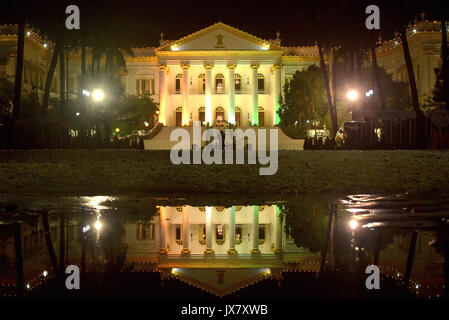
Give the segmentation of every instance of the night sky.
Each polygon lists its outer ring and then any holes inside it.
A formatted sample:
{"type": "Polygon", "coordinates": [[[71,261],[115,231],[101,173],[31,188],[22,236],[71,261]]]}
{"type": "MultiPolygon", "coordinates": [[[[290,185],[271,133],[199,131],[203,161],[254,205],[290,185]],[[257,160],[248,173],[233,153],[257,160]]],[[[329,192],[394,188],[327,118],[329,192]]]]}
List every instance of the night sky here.
{"type": "MultiPolygon", "coordinates": [[[[88,9],[87,4],[93,2],[86,0],[74,0],[66,3],[79,5],[81,10],[81,28],[83,28],[83,15],[87,11],[99,21],[105,20],[105,16],[120,25],[120,31],[114,35],[118,42],[135,46],[157,46],[162,31],[165,39],[177,39],[215,23],[221,21],[260,37],[267,39],[274,39],[276,31],[280,32],[283,45],[302,45],[313,44],[321,28],[310,19],[314,13],[312,6],[315,1],[307,0],[286,1],[278,0],[267,1],[263,0],[256,1],[214,0],[205,1],[179,0],[161,0],[157,1],[139,0],[114,1],[96,0],[97,9],[88,9]]],[[[346,18],[353,23],[359,23],[363,26],[366,15],[363,10],[370,4],[375,4],[380,7],[381,15],[381,31],[384,39],[391,38],[399,22],[399,17],[402,12],[408,21],[423,11],[427,11],[435,19],[440,12],[449,12],[441,10],[442,1],[405,1],[400,0],[380,1],[350,0],[327,0],[323,1],[315,0],[321,7],[320,14],[326,19],[330,7],[337,16],[346,18]]],[[[28,22],[39,27],[41,31],[49,34],[54,26],[55,0],[28,0],[28,22]]],[[[15,23],[17,19],[16,7],[17,1],[3,5],[0,15],[0,23],[15,23]]]]}

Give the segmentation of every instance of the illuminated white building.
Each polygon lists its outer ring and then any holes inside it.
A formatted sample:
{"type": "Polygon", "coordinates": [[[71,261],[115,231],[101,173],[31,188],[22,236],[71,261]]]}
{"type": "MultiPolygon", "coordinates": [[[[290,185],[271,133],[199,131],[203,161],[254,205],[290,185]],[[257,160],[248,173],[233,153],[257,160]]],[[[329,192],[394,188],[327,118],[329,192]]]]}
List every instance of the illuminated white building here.
{"type": "Polygon", "coordinates": [[[160,105],[159,121],[168,126],[190,125],[194,120],[222,126],[227,122],[245,127],[250,125],[273,126],[279,122],[276,112],[279,108],[279,97],[285,78],[292,77],[295,72],[319,62],[317,47],[282,47],[280,38],[273,40],[264,40],[220,22],[175,41],[161,40],[160,48],[135,48],[135,57],[127,57],[128,74],[124,78],[128,93],[141,93],[145,91],[153,93],[160,105]]]}

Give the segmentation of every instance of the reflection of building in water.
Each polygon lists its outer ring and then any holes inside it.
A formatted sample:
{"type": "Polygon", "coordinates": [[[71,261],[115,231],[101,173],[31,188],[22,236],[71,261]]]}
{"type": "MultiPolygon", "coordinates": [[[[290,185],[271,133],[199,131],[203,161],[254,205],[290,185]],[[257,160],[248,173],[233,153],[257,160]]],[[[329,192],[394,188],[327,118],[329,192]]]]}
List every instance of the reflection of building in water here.
{"type": "MultiPolygon", "coordinates": [[[[52,276],[52,268],[46,243],[44,227],[41,218],[33,223],[23,223],[21,226],[21,238],[24,275],[24,282],[27,289],[31,289],[38,285],[46,278],[52,276]]],[[[6,294],[15,292],[16,280],[16,260],[14,236],[14,232],[12,227],[1,230],[0,235],[0,294],[6,294]]],[[[68,263],[79,264],[80,250],[78,236],[77,224],[70,221],[66,222],[65,235],[65,258],[68,263]]],[[[60,220],[49,221],[49,229],[54,250],[59,262],[60,242],[60,220]]]]}
{"type": "MultiPolygon", "coordinates": [[[[444,257],[440,254],[436,252],[435,248],[428,244],[436,237],[436,232],[432,231],[421,231],[417,233],[416,246],[413,256],[413,262],[409,286],[412,290],[416,290],[420,294],[424,296],[427,294],[438,293],[442,294],[444,281],[444,273],[443,269],[444,257]]],[[[395,235],[392,242],[388,244],[386,248],[380,252],[379,265],[382,273],[402,281],[403,279],[410,248],[411,238],[411,233],[404,233],[395,235]]]]}
{"type": "Polygon", "coordinates": [[[276,205],[271,206],[234,206],[229,208],[217,207],[160,207],[160,215],[148,223],[139,223],[127,226],[127,241],[129,245],[127,256],[127,263],[134,263],[134,270],[149,269],[144,263],[154,263],[164,276],[173,276],[221,296],[260,280],[278,275],[287,268],[287,262],[312,261],[315,269],[319,266],[319,257],[302,248],[298,248],[283,232],[283,224],[280,216],[281,212],[276,205]]]}

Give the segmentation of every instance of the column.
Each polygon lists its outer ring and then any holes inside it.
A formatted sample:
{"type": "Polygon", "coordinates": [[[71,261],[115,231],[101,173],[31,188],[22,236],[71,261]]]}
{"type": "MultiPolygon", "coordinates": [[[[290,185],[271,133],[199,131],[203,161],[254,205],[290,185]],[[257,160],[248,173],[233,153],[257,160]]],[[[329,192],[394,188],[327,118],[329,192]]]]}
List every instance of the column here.
{"type": "Polygon", "coordinates": [[[168,253],[169,249],[167,245],[167,225],[166,208],[161,206],[160,208],[159,206],[160,214],[160,247],[159,252],[160,254],[164,254],[168,253]]]}
{"type": "Polygon", "coordinates": [[[235,229],[236,231],[235,220],[236,222],[235,215],[235,206],[232,206],[229,210],[229,245],[228,254],[234,255],[237,254],[237,250],[235,248],[235,238],[236,234],[235,229]]]}
{"type": "Polygon", "coordinates": [[[184,207],[183,210],[182,225],[183,245],[183,249],[181,253],[185,255],[186,255],[190,254],[189,245],[190,236],[189,219],[189,207],[184,207]]]}
{"type": "Polygon", "coordinates": [[[260,254],[259,245],[259,206],[253,206],[252,209],[253,213],[252,226],[252,235],[251,233],[252,241],[252,248],[251,253],[254,254],[260,254]]]}
{"type": "Polygon", "coordinates": [[[205,254],[214,254],[214,250],[212,248],[213,230],[212,229],[212,207],[208,206],[206,208],[206,249],[205,254]]]}
{"type": "Polygon", "coordinates": [[[212,124],[212,105],[211,101],[212,97],[212,79],[211,70],[213,66],[212,64],[208,64],[206,65],[205,66],[205,122],[212,124]]]}
{"type": "Polygon", "coordinates": [[[181,65],[182,69],[182,82],[181,86],[182,98],[182,124],[184,125],[188,125],[189,123],[188,105],[189,87],[189,75],[188,71],[191,65],[187,64],[183,64],[181,65]]]}
{"type": "Polygon", "coordinates": [[[252,65],[251,66],[251,76],[252,96],[252,122],[250,122],[254,125],[258,125],[258,71],[259,65],[255,64],[254,64],[252,65]]]}
{"type": "Polygon", "coordinates": [[[168,67],[160,64],[159,69],[159,103],[160,107],[159,112],[159,120],[163,125],[167,125],[166,120],[166,115],[167,93],[167,81],[168,67]]]}
{"type": "Polygon", "coordinates": [[[230,123],[235,124],[235,75],[234,71],[236,65],[235,64],[231,64],[227,66],[228,68],[228,77],[229,81],[228,100],[229,106],[228,121],[230,123]]]}
{"type": "Polygon", "coordinates": [[[274,67],[274,107],[273,109],[275,113],[274,118],[274,125],[278,125],[280,123],[280,119],[278,113],[280,106],[279,100],[279,96],[281,92],[281,66],[277,64],[274,67]]]}
{"type": "Polygon", "coordinates": [[[275,253],[281,253],[282,251],[282,224],[281,215],[282,211],[276,204],[274,213],[275,229],[275,253]]]}

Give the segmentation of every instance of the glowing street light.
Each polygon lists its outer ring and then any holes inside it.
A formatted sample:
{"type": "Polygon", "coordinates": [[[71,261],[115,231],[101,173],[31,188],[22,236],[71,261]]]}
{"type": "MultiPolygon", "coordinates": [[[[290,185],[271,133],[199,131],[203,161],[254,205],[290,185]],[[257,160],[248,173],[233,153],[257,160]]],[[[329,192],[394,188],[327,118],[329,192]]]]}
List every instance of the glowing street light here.
{"type": "Polygon", "coordinates": [[[104,98],[104,94],[103,90],[99,89],[95,89],[92,93],[92,99],[93,97],[94,101],[101,102],[104,98]]]}
{"type": "Polygon", "coordinates": [[[95,229],[98,231],[100,231],[102,229],[103,225],[101,222],[102,221],[97,220],[94,225],[95,229]]]}
{"type": "Polygon", "coordinates": [[[355,230],[358,226],[358,221],[354,219],[351,219],[349,222],[349,227],[353,230],[355,230]]]}
{"type": "Polygon", "coordinates": [[[348,100],[352,101],[352,102],[357,100],[359,98],[359,94],[357,90],[352,89],[347,92],[346,96],[348,99],[348,100]]]}

